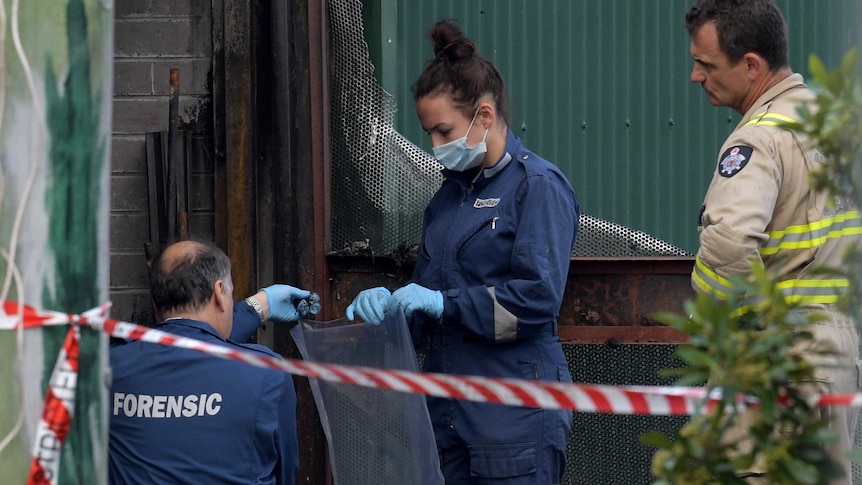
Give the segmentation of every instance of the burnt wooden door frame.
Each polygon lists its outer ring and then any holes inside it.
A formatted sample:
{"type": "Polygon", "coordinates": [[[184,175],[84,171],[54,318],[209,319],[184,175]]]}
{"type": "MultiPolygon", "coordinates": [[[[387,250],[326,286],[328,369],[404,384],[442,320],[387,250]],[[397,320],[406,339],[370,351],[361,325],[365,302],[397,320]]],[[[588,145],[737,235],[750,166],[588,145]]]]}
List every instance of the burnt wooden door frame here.
{"type": "MultiPolygon", "coordinates": [[[[232,259],[236,298],[251,294],[261,287],[276,282],[307,288],[320,294],[321,302],[331,301],[326,260],[329,241],[329,145],[327,57],[327,17],[325,0],[211,0],[213,12],[213,69],[212,74],[215,168],[215,198],[216,242],[232,259]]],[[[295,377],[300,458],[299,484],[322,485],[331,482],[326,459],[326,442],[307,379],[295,377]]],[[[288,358],[300,358],[286,325],[273,325],[270,344],[275,351],[288,358]]],[[[325,304],[317,319],[329,320],[331,311],[325,304]]]]}

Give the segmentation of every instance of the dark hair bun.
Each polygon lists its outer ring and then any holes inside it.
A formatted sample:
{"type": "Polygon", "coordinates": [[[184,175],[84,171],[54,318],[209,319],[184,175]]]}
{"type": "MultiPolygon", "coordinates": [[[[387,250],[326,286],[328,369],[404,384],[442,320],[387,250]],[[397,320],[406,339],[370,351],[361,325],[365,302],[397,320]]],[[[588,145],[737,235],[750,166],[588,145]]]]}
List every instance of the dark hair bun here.
{"type": "Polygon", "coordinates": [[[473,57],[476,52],[476,45],[466,37],[458,25],[450,20],[441,20],[434,24],[429,32],[429,37],[432,42],[436,58],[448,61],[451,65],[462,59],[473,57]]]}

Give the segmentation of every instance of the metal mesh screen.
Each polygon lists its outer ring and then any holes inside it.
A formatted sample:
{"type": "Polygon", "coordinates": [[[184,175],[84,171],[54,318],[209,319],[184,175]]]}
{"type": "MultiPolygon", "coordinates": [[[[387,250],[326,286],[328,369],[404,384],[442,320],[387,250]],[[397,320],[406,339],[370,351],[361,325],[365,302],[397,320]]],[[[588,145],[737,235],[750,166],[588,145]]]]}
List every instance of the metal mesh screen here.
{"type": "MultiPolygon", "coordinates": [[[[670,437],[688,421],[688,416],[634,416],[587,413],[575,413],[567,453],[567,465],[562,481],[562,485],[647,485],[655,482],[649,471],[654,450],[639,443],[638,436],[654,429],[670,437]]],[[[574,381],[584,383],[626,385],[672,385],[672,380],[659,378],[658,373],[659,369],[680,367],[683,363],[670,357],[678,346],[672,345],[622,345],[614,347],[596,344],[564,344],[563,348],[574,381]]]]}
{"type": "MultiPolygon", "coordinates": [[[[648,485],[655,482],[649,471],[654,450],[639,443],[638,436],[652,430],[657,430],[670,437],[688,422],[689,418],[684,416],[632,416],[586,413],[574,413],[573,426],[567,449],[567,465],[561,485],[617,485],[621,484],[648,485]]],[[[563,349],[574,382],[619,385],[673,385],[672,380],[659,378],[658,371],[664,368],[679,368],[683,363],[671,357],[677,345],[624,345],[612,347],[606,345],[564,344],[563,349]]],[[[854,485],[862,484],[862,464],[852,463],[852,481],[854,485]]],[[[862,419],[857,424],[854,449],[862,449],[862,419]]]]}
{"type": "Polygon", "coordinates": [[[390,254],[398,245],[414,243],[420,239],[422,214],[425,206],[442,181],[438,165],[433,158],[396,132],[392,126],[397,103],[377,82],[363,35],[362,4],[360,0],[332,0],[328,4],[330,19],[332,82],[332,250],[367,250],[376,254],[390,254]]]}
{"type": "Polygon", "coordinates": [[[628,228],[618,224],[585,214],[581,214],[579,221],[579,230],[573,253],[574,256],[589,257],[642,257],[675,256],[691,256],[691,253],[641,231],[628,228]]]}
{"type": "MultiPolygon", "coordinates": [[[[395,99],[376,82],[363,31],[361,0],[330,0],[328,7],[330,15],[332,100],[332,250],[338,252],[387,255],[419,243],[424,208],[442,181],[439,164],[428,154],[394,130],[395,99]]],[[[582,215],[574,256],[607,257],[682,256],[690,253],[640,231],[587,215],[582,215]]]]}

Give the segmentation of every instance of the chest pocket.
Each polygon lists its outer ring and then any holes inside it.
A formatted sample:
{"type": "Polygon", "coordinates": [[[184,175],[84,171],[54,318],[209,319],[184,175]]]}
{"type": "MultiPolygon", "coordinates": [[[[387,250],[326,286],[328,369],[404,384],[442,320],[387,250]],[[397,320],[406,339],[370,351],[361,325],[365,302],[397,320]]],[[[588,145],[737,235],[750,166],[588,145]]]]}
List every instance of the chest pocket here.
{"type": "MultiPolygon", "coordinates": [[[[454,253],[459,254],[470,249],[474,245],[478,242],[483,240],[487,242],[493,238],[498,230],[502,232],[503,226],[500,215],[495,214],[487,218],[467,231],[458,242],[454,253]]],[[[491,248],[485,248],[490,250],[491,248]]]]}
{"type": "Polygon", "coordinates": [[[458,274],[462,284],[469,286],[478,285],[494,286],[511,276],[512,270],[511,266],[515,235],[512,226],[512,222],[504,218],[505,213],[497,212],[482,218],[481,222],[471,227],[469,231],[464,232],[454,248],[453,268],[458,274]]]}

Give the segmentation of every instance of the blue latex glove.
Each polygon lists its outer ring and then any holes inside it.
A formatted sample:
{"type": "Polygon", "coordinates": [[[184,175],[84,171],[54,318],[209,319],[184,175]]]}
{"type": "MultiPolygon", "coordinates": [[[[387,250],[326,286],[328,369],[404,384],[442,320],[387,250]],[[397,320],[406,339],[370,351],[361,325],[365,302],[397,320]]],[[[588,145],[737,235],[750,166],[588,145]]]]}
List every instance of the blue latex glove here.
{"type": "Polygon", "coordinates": [[[350,320],[354,320],[354,316],[357,315],[364,321],[370,324],[379,325],[382,321],[384,316],[384,312],[391,295],[388,289],[381,286],[361,291],[353,301],[346,309],[346,317],[350,320]]]}
{"type": "Polygon", "coordinates": [[[275,284],[262,289],[266,293],[269,309],[269,314],[267,319],[279,322],[290,322],[297,321],[303,316],[297,309],[296,305],[298,300],[306,299],[311,295],[310,291],[296,288],[288,285],[280,284],[275,284]]]}
{"type": "Polygon", "coordinates": [[[405,318],[409,319],[412,315],[414,311],[420,311],[430,316],[434,319],[439,319],[443,312],[443,296],[441,292],[437,290],[431,290],[414,283],[412,283],[395,291],[389,301],[386,312],[393,311],[399,307],[404,311],[405,318]]]}

